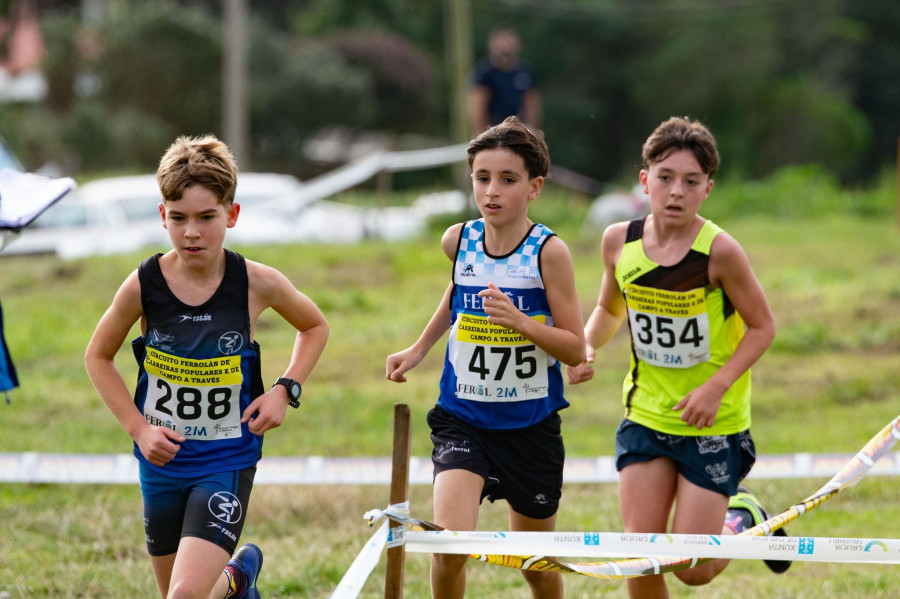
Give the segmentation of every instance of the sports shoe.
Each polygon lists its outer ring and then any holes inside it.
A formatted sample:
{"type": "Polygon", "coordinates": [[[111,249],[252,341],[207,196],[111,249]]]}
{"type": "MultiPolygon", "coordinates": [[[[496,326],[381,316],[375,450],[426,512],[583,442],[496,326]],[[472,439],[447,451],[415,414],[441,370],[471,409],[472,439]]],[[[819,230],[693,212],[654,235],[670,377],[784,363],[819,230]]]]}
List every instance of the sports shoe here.
{"type": "Polygon", "coordinates": [[[237,576],[232,576],[228,598],[233,599],[261,599],[260,595],[256,588],[256,582],[263,563],[263,556],[261,551],[256,545],[248,543],[242,546],[227,563],[226,569],[237,570],[237,576]],[[235,580],[242,577],[244,580],[235,580]]]}
{"type": "MultiPolygon", "coordinates": [[[[769,519],[769,515],[756,496],[745,486],[739,485],[737,494],[729,498],[728,509],[726,513],[725,524],[737,534],[747,529],[757,525],[769,519]]],[[[792,562],[783,560],[763,560],[767,567],[775,573],[783,573],[789,568],[792,562]]],[[[783,527],[774,531],[771,535],[783,537],[788,536],[783,527]]]]}

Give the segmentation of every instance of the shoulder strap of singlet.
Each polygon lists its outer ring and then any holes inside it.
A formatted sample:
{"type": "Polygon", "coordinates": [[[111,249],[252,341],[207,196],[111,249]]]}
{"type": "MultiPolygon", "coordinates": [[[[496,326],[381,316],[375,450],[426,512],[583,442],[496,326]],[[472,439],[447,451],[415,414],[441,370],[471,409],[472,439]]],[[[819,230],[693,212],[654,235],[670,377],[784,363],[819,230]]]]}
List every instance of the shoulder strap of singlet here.
{"type": "Polygon", "coordinates": [[[475,221],[471,220],[463,223],[460,228],[456,244],[456,248],[451,265],[451,282],[456,286],[456,266],[459,259],[459,255],[462,247],[463,239],[465,238],[467,230],[470,228],[475,221]]]}
{"type": "Polygon", "coordinates": [[[141,262],[138,269],[139,279],[142,281],[162,276],[159,260],[162,255],[160,252],[147,258],[141,262]]]}
{"type": "Polygon", "coordinates": [[[646,216],[641,218],[630,220],[627,229],[625,243],[636,241],[642,238],[646,216]]]}
{"type": "Polygon", "coordinates": [[[224,249],[226,260],[225,276],[241,279],[247,279],[248,277],[246,263],[244,256],[236,252],[226,249],[224,249]]]}
{"type": "Polygon", "coordinates": [[[692,246],[693,249],[702,253],[709,255],[711,246],[714,239],[718,234],[723,232],[723,229],[711,221],[710,220],[706,220],[698,233],[692,246]]]}

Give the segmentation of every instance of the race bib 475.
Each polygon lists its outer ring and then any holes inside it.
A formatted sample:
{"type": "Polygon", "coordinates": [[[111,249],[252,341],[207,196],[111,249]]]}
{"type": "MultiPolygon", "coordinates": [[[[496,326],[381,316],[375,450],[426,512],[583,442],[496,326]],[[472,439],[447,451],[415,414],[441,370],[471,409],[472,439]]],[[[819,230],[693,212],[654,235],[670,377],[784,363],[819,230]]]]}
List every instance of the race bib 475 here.
{"type": "MultiPolygon", "coordinates": [[[[547,363],[549,358],[545,352],[516,331],[489,322],[485,316],[461,313],[456,324],[455,337],[451,345],[451,358],[457,377],[456,393],[459,397],[475,401],[496,402],[520,401],[539,398],[547,395],[548,389],[547,363]]],[[[531,317],[540,322],[546,322],[544,314],[531,317]]]]}

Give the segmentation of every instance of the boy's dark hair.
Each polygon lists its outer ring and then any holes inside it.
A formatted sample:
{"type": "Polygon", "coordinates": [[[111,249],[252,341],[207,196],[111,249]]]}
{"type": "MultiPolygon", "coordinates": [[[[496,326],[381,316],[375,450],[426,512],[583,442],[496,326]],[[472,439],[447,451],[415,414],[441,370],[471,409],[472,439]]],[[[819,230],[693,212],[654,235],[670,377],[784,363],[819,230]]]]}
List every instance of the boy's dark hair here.
{"type": "Polygon", "coordinates": [[[234,158],[227,145],[211,134],[200,137],[179,136],[167,150],[161,159],[157,173],[157,181],[164,201],[174,201],[181,198],[185,189],[193,185],[201,185],[214,193],[222,204],[229,204],[233,202],[237,183],[237,168],[234,158]]]}
{"type": "Polygon", "coordinates": [[[515,116],[510,116],[500,123],[486,130],[473,139],[467,147],[468,163],[471,169],[476,154],[483,150],[505,147],[522,157],[530,179],[540,176],[546,177],[550,164],[549,149],[540,130],[530,128],[523,123],[515,116]]]}
{"type": "Polygon", "coordinates": [[[661,161],[668,157],[672,152],[680,150],[688,150],[695,156],[703,172],[711,178],[719,168],[720,160],[715,139],[709,130],[700,121],[693,121],[688,117],[672,117],[659,125],[648,138],[643,146],[642,156],[644,168],[648,168],[653,164],[661,161]]]}

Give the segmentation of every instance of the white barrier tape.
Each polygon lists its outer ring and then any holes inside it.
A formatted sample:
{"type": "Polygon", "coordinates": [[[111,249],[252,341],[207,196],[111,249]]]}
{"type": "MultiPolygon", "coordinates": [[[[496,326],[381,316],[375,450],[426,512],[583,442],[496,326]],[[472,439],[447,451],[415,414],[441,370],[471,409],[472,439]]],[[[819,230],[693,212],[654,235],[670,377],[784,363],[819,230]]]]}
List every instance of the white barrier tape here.
{"type": "Polygon", "coordinates": [[[580,532],[433,531],[409,530],[406,534],[406,550],[415,553],[436,553],[478,555],[557,556],[618,558],[623,557],[664,557],[753,559],[855,563],[900,564],[900,539],[808,537],[771,537],[716,535],[699,535],[580,532]]]}
{"type": "Polygon", "coordinates": [[[405,545],[407,527],[403,524],[393,528],[389,526],[389,518],[405,523],[409,518],[409,501],[400,503],[390,505],[384,510],[374,509],[367,512],[363,515],[371,527],[383,520],[380,526],[357,556],[333,593],[330,599],[355,599],[361,591],[365,583],[379,561],[382,550],[386,547],[390,548],[405,545]]]}
{"type": "Polygon", "coordinates": [[[387,547],[391,548],[405,545],[405,537],[407,529],[406,523],[409,519],[409,501],[398,504],[393,504],[384,510],[373,509],[364,514],[364,519],[368,520],[370,527],[387,518],[394,522],[399,522],[399,526],[390,527],[387,542],[387,547]]]}
{"type": "MultiPolygon", "coordinates": [[[[38,453],[0,453],[0,482],[17,483],[130,484],[138,482],[138,463],[131,454],[60,454],[38,453]]],[[[390,484],[391,461],[388,457],[332,458],[309,456],[305,457],[264,457],[259,463],[254,484],[299,484],[322,485],[328,484],[377,485],[390,484]]],[[[772,455],[759,457],[748,479],[774,479],[817,478],[831,475],[854,454],[820,454],[798,453],[791,455],[772,455]]],[[[612,457],[603,456],[592,458],[566,458],[563,480],[567,483],[605,483],[618,481],[612,457]]],[[[412,457],[410,461],[410,484],[432,485],[432,463],[430,458],[412,457]]],[[[900,475],[900,452],[892,457],[886,456],[877,462],[866,475],[900,475]]]]}
{"type": "Polygon", "coordinates": [[[467,150],[468,144],[464,143],[451,146],[411,151],[395,151],[386,153],[383,158],[383,169],[394,172],[420,169],[440,166],[457,162],[467,161],[467,150]]]}
{"type": "Polygon", "coordinates": [[[400,547],[405,545],[407,528],[406,526],[401,524],[402,525],[390,528],[387,543],[388,548],[400,547]]]}
{"type": "Polygon", "coordinates": [[[355,559],[331,595],[330,599],[354,599],[358,596],[369,576],[380,560],[381,554],[386,544],[388,537],[388,524],[386,520],[375,532],[355,559]]]}
{"type": "Polygon", "coordinates": [[[366,181],[381,170],[385,152],[377,152],[354,161],[311,179],[305,182],[296,197],[303,198],[307,201],[312,201],[324,198],[346,190],[366,181]]]}
{"type": "Polygon", "coordinates": [[[383,512],[386,517],[402,522],[408,521],[410,514],[410,506],[409,501],[406,501],[399,504],[395,504],[389,505],[387,509],[383,512]]]}
{"type": "Polygon", "coordinates": [[[376,524],[385,518],[389,518],[399,522],[408,522],[410,515],[409,502],[408,500],[398,504],[392,504],[383,510],[377,509],[370,510],[364,514],[363,518],[368,521],[370,526],[376,524]]]}
{"type": "Polygon", "coordinates": [[[326,173],[305,181],[303,186],[295,196],[295,200],[301,205],[337,194],[365,182],[383,170],[394,172],[441,166],[467,160],[466,148],[467,144],[456,145],[412,151],[398,151],[394,152],[378,151],[360,158],[326,173]]]}

